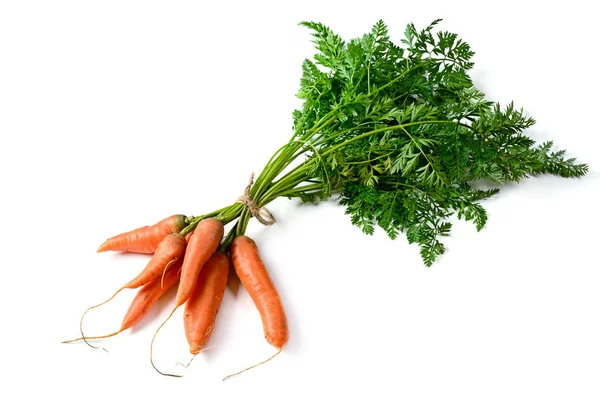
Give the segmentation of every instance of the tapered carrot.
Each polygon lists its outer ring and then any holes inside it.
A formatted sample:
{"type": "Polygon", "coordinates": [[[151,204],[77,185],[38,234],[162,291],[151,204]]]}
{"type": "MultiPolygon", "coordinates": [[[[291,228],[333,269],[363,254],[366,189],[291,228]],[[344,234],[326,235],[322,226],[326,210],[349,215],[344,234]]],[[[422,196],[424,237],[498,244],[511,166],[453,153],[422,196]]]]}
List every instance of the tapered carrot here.
{"type": "Polygon", "coordinates": [[[194,355],[198,354],[209,340],[214,329],[215,321],[218,312],[222,301],[227,283],[229,271],[229,258],[223,253],[217,250],[203,267],[197,281],[197,283],[189,299],[185,304],[184,323],[184,327],[186,338],[190,347],[190,353],[194,355]]]}
{"type": "Polygon", "coordinates": [[[265,338],[269,344],[279,349],[277,353],[266,360],[234,374],[228,375],[224,380],[239,374],[264,363],[270,360],[281,352],[289,337],[287,319],[279,296],[271,280],[254,241],[246,236],[238,236],[232,242],[229,249],[232,263],[241,282],[250,295],[261,316],[265,338]]]}
{"type": "Polygon", "coordinates": [[[113,298],[124,289],[135,289],[157,278],[161,278],[165,270],[172,264],[181,259],[184,254],[186,246],[185,238],[178,233],[173,233],[168,235],[161,241],[152,257],[150,261],[141,273],[129,282],[116,291],[110,298],[99,304],[89,307],[83,314],[80,321],[80,330],[83,340],[92,347],[97,348],[89,343],[83,332],[83,320],[85,316],[90,310],[105,304],[113,298]]]}
{"type": "MultiPolygon", "coordinates": [[[[123,319],[121,326],[119,330],[109,334],[100,336],[87,336],[86,339],[100,339],[112,337],[132,327],[140,321],[148,312],[154,303],[166,293],[171,288],[177,284],[179,280],[179,269],[182,263],[181,260],[176,263],[164,274],[164,277],[157,278],[145,284],[137,293],[123,319]]],[[[85,339],[82,337],[76,339],[64,341],[63,343],[69,343],[85,339]]]]}
{"type": "Polygon", "coordinates": [[[141,227],[115,236],[108,239],[98,248],[97,252],[111,251],[122,251],[151,254],[155,252],[159,244],[166,235],[173,233],[179,233],[187,224],[187,216],[176,214],[162,220],[153,225],[141,227]]]}
{"type": "Polygon", "coordinates": [[[152,281],[147,283],[141,288],[136,297],[132,302],[122,322],[121,331],[133,326],[140,321],[149,310],[152,305],[165,293],[173,287],[179,282],[179,269],[181,265],[181,260],[173,265],[164,275],[164,277],[156,278],[152,281]]]}
{"type": "Polygon", "coordinates": [[[136,288],[162,275],[165,268],[170,264],[183,257],[186,249],[186,239],[178,233],[173,233],[166,236],[157,247],[156,251],[150,261],[141,273],[124,286],[124,288],[136,288]]]}
{"type": "Polygon", "coordinates": [[[224,227],[220,220],[213,218],[208,218],[199,222],[193,234],[190,238],[184,258],[181,275],[175,302],[175,308],[179,307],[187,301],[197,281],[198,276],[203,266],[216,251],[224,234],[224,227]]]}
{"type": "Polygon", "coordinates": [[[170,314],[163,323],[159,326],[152,339],[150,351],[150,360],[154,369],[161,374],[166,376],[181,377],[181,375],[168,374],[162,372],[154,365],[153,358],[153,345],[156,335],[177,309],[189,299],[195,286],[202,268],[216,251],[223,237],[224,229],[222,222],[214,218],[207,218],[199,222],[190,238],[186,250],[181,271],[180,282],[178,286],[175,302],[175,306],[170,314]]]}
{"type": "Polygon", "coordinates": [[[272,282],[254,241],[250,238],[246,236],[238,236],[232,242],[230,249],[230,254],[233,265],[238,276],[243,286],[249,293],[261,316],[265,338],[269,344],[279,349],[283,347],[287,342],[289,335],[286,316],[279,296],[272,282]]]}

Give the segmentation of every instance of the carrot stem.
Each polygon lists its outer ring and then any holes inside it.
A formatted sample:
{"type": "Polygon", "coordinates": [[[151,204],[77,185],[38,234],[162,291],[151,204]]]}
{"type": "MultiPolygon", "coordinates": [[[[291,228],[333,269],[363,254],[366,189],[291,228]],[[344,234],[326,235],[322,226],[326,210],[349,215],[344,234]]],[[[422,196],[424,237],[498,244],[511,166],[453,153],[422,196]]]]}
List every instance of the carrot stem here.
{"type": "Polygon", "coordinates": [[[243,208],[242,204],[234,203],[234,204],[227,206],[204,215],[193,218],[187,226],[179,232],[183,236],[184,236],[193,231],[194,231],[200,221],[209,218],[214,218],[219,219],[225,226],[229,223],[238,218],[243,208]]]}
{"type": "Polygon", "coordinates": [[[235,238],[238,224],[239,224],[239,219],[235,224],[230,230],[224,240],[221,244],[219,250],[224,253],[227,253],[229,247],[234,238],[235,238]]]}

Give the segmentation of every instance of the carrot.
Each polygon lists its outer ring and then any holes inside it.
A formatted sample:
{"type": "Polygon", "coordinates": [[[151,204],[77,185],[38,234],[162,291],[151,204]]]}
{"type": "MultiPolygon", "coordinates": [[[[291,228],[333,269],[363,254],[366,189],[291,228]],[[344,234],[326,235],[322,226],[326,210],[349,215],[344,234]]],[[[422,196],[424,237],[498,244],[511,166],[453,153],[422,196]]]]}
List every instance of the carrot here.
{"type": "Polygon", "coordinates": [[[97,252],[112,251],[124,251],[151,254],[155,252],[159,244],[166,235],[173,233],[179,233],[187,224],[187,217],[180,214],[176,214],[162,220],[153,225],[141,227],[134,230],[122,233],[108,239],[98,248],[97,252]]]}
{"type": "Polygon", "coordinates": [[[168,235],[161,241],[151,259],[147,265],[141,273],[129,282],[116,291],[110,298],[99,304],[89,307],[83,314],[80,321],[80,331],[83,339],[90,347],[97,348],[89,343],[83,332],[83,320],[86,314],[91,310],[105,304],[111,300],[124,289],[134,289],[144,285],[153,280],[161,277],[165,270],[184,255],[186,244],[185,238],[178,233],[173,233],[168,235]]]}
{"type": "Polygon", "coordinates": [[[199,222],[193,234],[190,238],[183,262],[180,281],[175,302],[175,309],[187,301],[197,281],[198,276],[203,266],[215,252],[224,234],[224,227],[220,220],[212,218],[208,218],[199,222]]]}
{"type": "Polygon", "coordinates": [[[267,270],[261,258],[256,244],[251,238],[242,235],[237,237],[233,240],[229,249],[234,268],[242,284],[250,295],[261,316],[265,338],[269,344],[279,349],[277,353],[266,360],[234,374],[228,375],[224,380],[269,361],[281,352],[289,337],[287,319],[279,296],[270,278],[267,270]]]}
{"type": "Polygon", "coordinates": [[[287,321],[280,298],[271,280],[254,241],[250,238],[246,236],[238,236],[233,241],[230,247],[230,255],[236,272],[242,284],[250,295],[258,310],[262,320],[265,337],[268,343],[279,349],[287,343],[289,336],[287,321]]]}
{"type": "Polygon", "coordinates": [[[172,263],[184,256],[186,245],[186,239],[178,233],[171,233],[164,238],[157,247],[156,251],[150,261],[141,273],[122,288],[136,288],[162,275],[165,268],[166,268],[172,263]]]}
{"type": "Polygon", "coordinates": [[[190,297],[185,305],[184,322],[184,326],[186,337],[190,347],[190,353],[194,355],[198,354],[211,337],[214,327],[216,316],[219,310],[224,294],[227,282],[229,271],[229,258],[223,253],[217,250],[202,269],[195,287],[190,297]]]}
{"type": "MultiPolygon", "coordinates": [[[[112,337],[132,327],[140,321],[148,312],[153,304],[167,292],[172,287],[176,285],[179,280],[179,267],[182,261],[179,261],[165,273],[164,277],[157,278],[145,284],[137,293],[123,319],[121,326],[119,330],[107,335],[90,337],[86,337],[86,339],[100,339],[112,337]]],[[[62,343],[69,343],[85,339],[81,337],[76,339],[65,341],[62,343]]]]}
{"type": "Polygon", "coordinates": [[[163,323],[159,326],[154,335],[151,342],[150,355],[150,360],[154,369],[161,374],[166,376],[181,377],[181,375],[168,374],[162,372],[154,365],[153,358],[153,344],[156,336],[165,323],[171,318],[175,311],[189,299],[195,286],[202,268],[216,251],[223,237],[224,231],[223,223],[219,220],[214,218],[208,218],[200,221],[196,227],[194,232],[189,239],[181,270],[180,282],[178,286],[175,302],[175,306],[170,314],[163,323]]]}
{"type": "Polygon", "coordinates": [[[165,293],[179,282],[179,268],[181,264],[180,260],[164,274],[164,278],[156,278],[142,287],[132,302],[122,322],[121,331],[131,327],[141,320],[155,302],[165,293]]]}

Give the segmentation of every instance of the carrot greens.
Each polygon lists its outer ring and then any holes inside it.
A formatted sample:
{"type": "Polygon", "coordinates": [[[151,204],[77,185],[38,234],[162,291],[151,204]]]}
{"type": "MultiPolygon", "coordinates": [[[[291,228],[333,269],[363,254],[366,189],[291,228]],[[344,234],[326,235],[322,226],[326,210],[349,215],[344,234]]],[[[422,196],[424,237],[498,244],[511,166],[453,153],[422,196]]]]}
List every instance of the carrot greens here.
{"type": "MultiPolygon", "coordinates": [[[[565,156],[565,151],[552,151],[553,142],[538,144],[524,133],[536,121],[511,103],[503,107],[486,99],[484,94],[475,87],[468,73],[473,66],[471,47],[453,33],[435,30],[440,19],[421,30],[409,23],[399,44],[393,42],[383,21],[377,22],[370,32],[347,42],[321,23],[305,22],[300,23],[311,30],[317,54],[303,62],[298,97],[304,100],[302,107],[293,112],[293,132],[290,140],[273,155],[248,192],[258,208],[262,208],[279,197],[298,198],[306,202],[320,201],[335,195],[355,225],[370,235],[378,225],[393,239],[403,232],[410,243],[418,243],[423,262],[429,267],[445,249],[439,238],[449,234],[452,226],[448,219],[451,215],[473,222],[479,231],[484,227],[488,216],[480,201],[500,192],[498,188],[481,190],[474,187],[473,181],[483,180],[502,185],[507,182],[517,182],[530,176],[547,173],[567,177],[581,177],[587,173],[589,167],[565,156]]],[[[252,213],[238,203],[218,211],[217,216],[225,222],[238,221],[223,244],[225,249],[234,237],[243,234],[252,213]]]]}

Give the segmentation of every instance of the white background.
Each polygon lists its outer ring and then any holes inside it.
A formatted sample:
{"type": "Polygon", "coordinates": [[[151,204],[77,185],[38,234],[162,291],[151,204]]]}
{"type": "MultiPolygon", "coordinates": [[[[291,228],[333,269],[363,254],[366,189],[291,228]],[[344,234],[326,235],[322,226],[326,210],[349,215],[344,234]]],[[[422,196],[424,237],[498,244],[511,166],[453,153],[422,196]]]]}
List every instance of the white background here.
{"type": "MultiPolygon", "coordinates": [[[[600,399],[600,274],[597,251],[599,189],[598,168],[598,39],[596,14],[590,1],[549,2],[381,1],[300,1],[293,2],[89,1],[5,1],[0,4],[0,244],[2,279],[1,299],[2,398],[57,395],[62,399],[271,398],[346,397],[423,399],[600,399]],[[431,268],[423,267],[416,246],[408,245],[404,236],[392,242],[381,232],[369,238],[353,227],[335,201],[308,207],[283,198],[271,204],[279,223],[266,229],[252,220],[247,233],[255,238],[284,303],[289,320],[290,340],[283,352],[271,362],[224,383],[220,378],[267,357],[275,352],[263,339],[260,319],[245,290],[227,291],[211,342],[217,346],[198,356],[186,371],[174,364],[189,360],[180,309],[155,339],[155,360],[160,369],[186,374],[183,379],[166,378],[154,372],[149,362],[149,340],[172,306],[173,292],[134,329],[102,343],[109,353],[78,345],[62,345],[59,341],[79,335],[79,318],[84,309],[105,299],[144,266],[148,256],[95,253],[96,247],[109,236],[179,213],[198,215],[231,203],[243,190],[251,171],[259,172],[273,151],[288,140],[303,59],[314,54],[308,31],[296,24],[304,19],[323,22],[347,39],[361,35],[383,17],[394,40],[400,41],[406,22],[423,27],[436,18],[444,18],[440,28],[458,33],[476,52],[472,77],[489,98],[504,104],[512,100],[539,121],[528,133],[538,141],[551,140],[591,167],[589,176],[578,181],[546,176],[508,185],[485,205],[489,212],[489,224],[479,234],[471,224],[458,223],[445,243],[450,250],[431,268]]],[[[84,327],[89,335],[115,331],[135,292],[123,292],[112,304],[89,313],[84,327]]]]}

